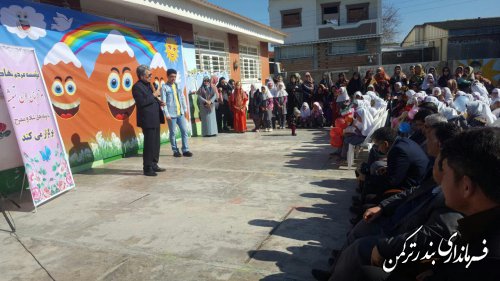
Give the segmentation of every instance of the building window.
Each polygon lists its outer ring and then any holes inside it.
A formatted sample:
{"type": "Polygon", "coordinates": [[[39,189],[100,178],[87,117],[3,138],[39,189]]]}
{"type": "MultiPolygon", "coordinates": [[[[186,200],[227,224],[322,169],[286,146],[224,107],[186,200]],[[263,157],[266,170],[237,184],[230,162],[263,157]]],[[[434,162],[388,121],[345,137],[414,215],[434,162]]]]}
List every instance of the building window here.
{"type": "Polygon", "coordinates": [[[329,3],[323,4],[321,5],[322,11],[322,24],[331,24],[338,25],[339,23],[339,4],[338,2],[336,3],[329,3]]]}
{"type": "Polygon", "coordinates": [[[261,76],[260,59],[259,52],[259,48],[253,46],[239,45],[240,59],[240,64],[241,70],[242,80],[247,81],[251,80],[256,82],[261,76]]]}
{"type": "Polygon", "coordinates": [[[253,47],[242,45],[240,45],[239,50],[240,54],[244,54],[257,56],[259,55],[257,47],[253,47]]]}
{"type": "Polygon", "coordinates": [[[313,55],[313,49],[312,45],[297,45],[299,46],[295,46],[277,47],[275,49],[275,55],[278,60],[281,59],[288,59],[301,58],[312,57],[313,55]]]}
{"type": "Polygon", "coordinates": [[[260,79],[260,65],[259,60],[253,58],[249,58],[243,57],[239,60],[241,60],[241,65],[242,67],[241,71],[243,80],[258,80],[259,77],[260,79]]]}
{"type": "Polygon", "coordinates": [[[230,70],[228,66],[229,64],[228,51],[227,53],[225,42],[199,37],[195,37],[195,54],[196,60],[197,70],[201,72],[207,72],[211,74],[226,72],[229,74],[230,70]]]}
{"type": "Polygon", "coordinates": [[[347,10],[347,23],[355,23],[364,20],[368,20],[369,18],[368,7],[369,9],[369,3],[365,3],[361,4],[349,5],[346,6],[347,10]]]}
{"type": "Polygon", "coordinates": [[[328,50],[328,54],[331,55],[340,55],[353,54],[366,53],[367,49],[367,47],[366,40],[362,39],[361,40],[357,40],[343,41],[333,42],[329,43],[328,50]]]}
{"type": "Polygon", "coordinates": [[[302,9],[295,9],[293,10],[289,10],[281,11],[282,24],[282,28],[287,28],[298,27],[302,26],[301,17],[301,13],[302,9]]]}

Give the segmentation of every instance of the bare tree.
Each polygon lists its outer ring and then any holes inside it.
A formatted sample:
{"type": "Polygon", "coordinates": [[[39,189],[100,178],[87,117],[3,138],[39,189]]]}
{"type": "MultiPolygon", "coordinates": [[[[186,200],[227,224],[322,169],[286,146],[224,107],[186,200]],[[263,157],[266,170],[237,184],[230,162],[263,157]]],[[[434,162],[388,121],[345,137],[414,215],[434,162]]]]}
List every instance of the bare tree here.
{"type": "Polygon", "coordinates": [[[400,31],[398,29],[401,22],[400,14],[399,13],[399,9],[395,7],[393,3],[390,3],[384,0],[383,8],[382,22],[383,20],[382,29],[382,41],[386,43],[389,42],[393,42],[400,31]]]}

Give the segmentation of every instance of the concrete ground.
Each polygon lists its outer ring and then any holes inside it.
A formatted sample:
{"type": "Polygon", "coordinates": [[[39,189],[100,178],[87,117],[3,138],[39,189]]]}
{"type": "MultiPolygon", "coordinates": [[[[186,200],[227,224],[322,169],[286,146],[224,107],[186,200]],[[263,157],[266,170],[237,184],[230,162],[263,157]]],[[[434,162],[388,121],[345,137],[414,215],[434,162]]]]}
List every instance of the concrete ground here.
{"type": "Polygon", "coordinates": [[[215,138],[194,138],[189,141],[194,158],[173,159],[169,144],[162,147],[160,165],[168,170],[157,177],[141,176],[142,156],[122,159],[76,175],[77,190],[71,191],[39,207],[36,213],[32,212],[26,195],[21,211],[8,205],[17,228],[16,234],[10,233],[6,221],[0,216],[0,280],[208,280],[312,280],[311,268],[328,268],[327,259],[332,249],[340,249],[350,225],[348,209],[355,185],[353,172],[337,167],[331,158],[328,134],[326,130],[300,130],[297,137],[292,137],[289,130],[280,130],[269,133],[221,134],[215,138]]]}

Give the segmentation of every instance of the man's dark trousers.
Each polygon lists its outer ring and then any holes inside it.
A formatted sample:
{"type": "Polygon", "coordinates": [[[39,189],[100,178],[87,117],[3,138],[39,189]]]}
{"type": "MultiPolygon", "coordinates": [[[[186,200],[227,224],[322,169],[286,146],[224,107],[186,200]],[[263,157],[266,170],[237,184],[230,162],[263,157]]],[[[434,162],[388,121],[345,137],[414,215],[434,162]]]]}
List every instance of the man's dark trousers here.
{"type": "Polygon", "coordinates": [[[142,128],[144,136],[143,164],[144,170],[147,170],[158,166],[159,157],[160,149],[160,127],[155,128],[142,128]]]}

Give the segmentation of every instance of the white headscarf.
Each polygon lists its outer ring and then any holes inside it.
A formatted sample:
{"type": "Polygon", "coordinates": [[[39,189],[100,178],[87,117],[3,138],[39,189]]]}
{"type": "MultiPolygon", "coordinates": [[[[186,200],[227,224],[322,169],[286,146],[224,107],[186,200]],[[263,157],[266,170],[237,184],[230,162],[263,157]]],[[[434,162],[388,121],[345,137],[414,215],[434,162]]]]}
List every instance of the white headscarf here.
{"type": "Polygon", "coordinates": [[[375,104],[374,107],[378,110],[383,109],[381,108],[386,108],[387,106],[387,102],[381,98],[379,97],[378,96],[375,100],[375,104]]]}
{"type": "Polygon", "coordinates": [[[424,102],[430,102],[436,105],[438,109],[439,114],[441,111],[445,106],[442,102],[439,101],[436,97],[432,96],[427,96],[424,100],[424,102]]]}
{"type": "Polygon", "coordinates": [[[285,85],[283,82],[279,82],[277,86],[277,90],[276,97],[284,97],[288,96],[288,94],[286,90],[285,85]]]}
{"type": "Polygon", "coordinates": [[[367,95],[371,97],[373,99],[375,99],[379,97],[374,91],[367,91],[366,94],[367,95]]]}
{"type": "Polygon", "coordinates": [[[492,114],[490,107],[483,102],[479,101],[472,101],[467,104],[467,113],[471,116],[479,116],[483,117],[486,121],[487,125],[491,125],[492,124],[497,120],[496,116],[492,114]]]}
{"type": "Polygon", "coordinates": [[[363,100],[367,101],[371,103],[372,99],[372,97],[368,95],[363,95],[362,94],[363,100]]]}
{"type": "Polygon", "coordinates": [[[356,111],[357,115],[362,119],[361,126],[361,128],[358,127],[358,128],[363,136],[367,136],[372,128],[373,128],[373,120],[371,114],[370,114],[368,109],[364,108],[358,108],[356,111]]]}
{"type": "Polygon", "coordinates": [[[263,94],[262,92],[264,99],[264,100],[273,99],[273,97],[268,87],[266,86],[261,86],[265,88],[265,92],[263,94]]]}
{"type": "Polygon", "coordinates": [[[415,91],[410,89],[411,90],[406,91],[406,93],[405,93],[408,99],[409,100],[415,96],[416,94],[416,92],[415,91]]]}
{"type": "Polygon", "coordinates": [[[440,113],[444,116],[445,116],[447,120],[450,120],[459,116],[457,111],[453,108],[449,107],[446,107],[442,109],[440,113]]]}
{"type": "Polygon", "coordinates": [[[432,95],[436,97],[440,96],[442,93],[441,89],[438,87],[434,87],[432,91],[432,95]]]}
{"type": "Polygon", "coordinates": [[[300,108],[301,113],[301,117],[303,118],[307,118],[311,116],[311,111],[309,107],[308,103],[304,102],[302,105],[301,110],[300,108]]]}
{"type": "Polygon", "coordinates": [[[478,100],[489,104],[490,102],[489,98],[487,97],[482,96],[481,93],[477,92],[473,92],[472,94],[475,100],[478,100]]]}
{"type": "Polygon", "coordinates": [[[277,96],[277,92],[278,90],[275,85],[273,80],[271,79],[269,79],[266,85],[268,88],[272,96],[275,97],[277,96]],[[269,87],[270,86],[272,87],[269,87]]]}
{"type": "Polygon", "coordinates": [[[337,97],[336,102],[343,102],[348,101],[350,100],[346,87],[341,87],[341,92],[339,96],[337,97]]]}
{"type": "Polygon", "coordinates": [[[429,78],[432,78],[434,80],[434,84],[435,82],[434,76],[430,73],[426,75],[423,82],[421,88],[422,86],[422,90],[427,90],[430,86],[429,82],[429,78]]]}
{"type": "Polygon", "coordinates": [[[471,86],[471,88],[472,92],[476,92],[480,94],[483,98],[483,100],[488,101],[489,101],[489,96],[488,92],[486,88],[483,84],[478,81],[475,81],[471,86]]]}
{"type": "Polygon", "coordinates": [[[424,100],[427,96],[427,95],[425,91],[421,91],[417,93],[414,96],[417,100],[419,102],[425,101],[424,100]]]}
{"type": "Polygon", "coordinates": [[[443,89],[444,97],[445,102],[449,105],[451,105],[453,102],[453,96],[450,89],[448,87],[444,87],[443,89]]]}

